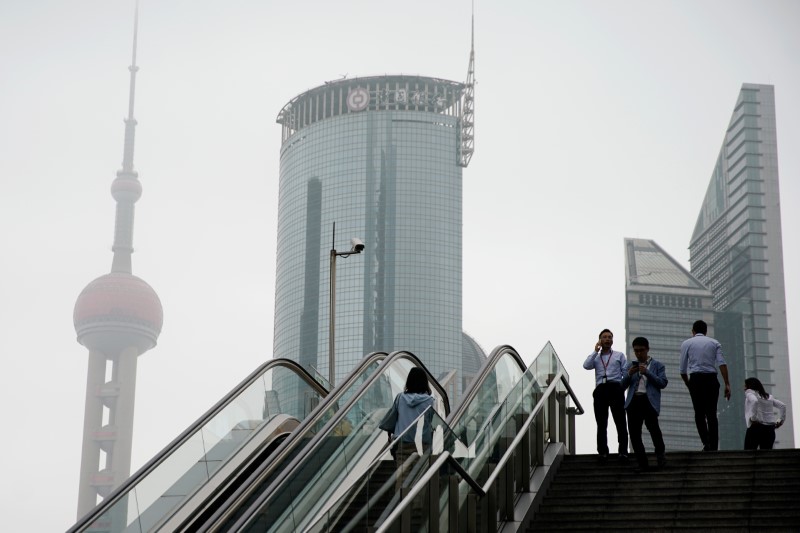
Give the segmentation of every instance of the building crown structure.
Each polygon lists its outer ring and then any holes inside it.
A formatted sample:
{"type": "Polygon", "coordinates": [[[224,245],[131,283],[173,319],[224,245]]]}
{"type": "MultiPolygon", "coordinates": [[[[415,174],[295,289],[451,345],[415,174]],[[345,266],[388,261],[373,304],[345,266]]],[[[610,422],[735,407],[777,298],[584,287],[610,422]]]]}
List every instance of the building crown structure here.
{"type": "Polygon", "coordinates": [[[111,272],[91,281],[79,295],[74,308],[73,319],[78,342],[89,349],[89,360],[77,516],[81,517],[98,503],[98,496],[105,497],[130,474],[131,453],[137,357],[155,346],[163,324],[163,309],[156,292],[143,280],[132,274],[131,256],[133,251],[134,205],[141,195],[142,188],[133,165],[135,131],[134,104],[137,67],[136,58],[138,23],[138,4],[134,22],[132,62],[130,68],[130,81],[128,115],[125,121],[125,135],[122,166],[111,186],[111,193],[116,202],[116,217],[111,272]]]}

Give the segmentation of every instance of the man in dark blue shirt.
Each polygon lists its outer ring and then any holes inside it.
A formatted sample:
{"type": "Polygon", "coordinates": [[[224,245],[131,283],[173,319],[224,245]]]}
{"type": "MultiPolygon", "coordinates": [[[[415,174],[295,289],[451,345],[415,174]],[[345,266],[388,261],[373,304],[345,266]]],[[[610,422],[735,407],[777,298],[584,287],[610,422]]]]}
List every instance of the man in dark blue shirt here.
{"type": "Polygon", "coordinates": [[[633,449],[638,463],[637,471],[643,471],[648,469],[648,462],[642,438],[642,423],[647,427],[654,445],[658,466],[662,467],[666,464],[665,445],[658,421],[660,410],[661,390],[667,386],[668,382],[664,365],[649,356],[649,340],[643,337],[638,337],[633,340],[632,345],[636,359],[627,366],[626,373],[622,380],[622,386],[627,389],[625,407],[627,414],[629,432],[633,449]]]}

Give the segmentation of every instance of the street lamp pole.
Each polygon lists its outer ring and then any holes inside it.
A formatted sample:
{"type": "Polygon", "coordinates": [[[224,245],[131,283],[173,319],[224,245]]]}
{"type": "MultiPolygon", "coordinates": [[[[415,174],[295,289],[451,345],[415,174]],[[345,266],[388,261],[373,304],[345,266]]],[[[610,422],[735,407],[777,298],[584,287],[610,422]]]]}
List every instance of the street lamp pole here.
{"type": "Polygon", "coordinates": [[[329,272],[330,284],[329,331],[329,382],[332,388],[335,386],[335,314],[336,292],[336,258],[340,256],[346,258],[353,254],[360,254],[365,248],[364,242],[357,238],[351,238],[351,250],[347,252],[337,252],[335,248],[335,221],[333,225],[332,247],[330,251],[330,265],[329,272]]]}

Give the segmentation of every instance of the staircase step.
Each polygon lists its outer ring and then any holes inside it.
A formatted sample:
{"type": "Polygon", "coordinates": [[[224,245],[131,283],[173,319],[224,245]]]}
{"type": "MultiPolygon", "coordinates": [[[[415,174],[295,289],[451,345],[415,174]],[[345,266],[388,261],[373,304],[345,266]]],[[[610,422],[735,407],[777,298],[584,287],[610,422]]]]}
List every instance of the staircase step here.
{"type": "MultiPolygon", "coordinates": [[[[704,533],[750,531],[800,531],[800,450],[685,452],[667,453],[668,464],[665,468],[641,473],[634,473],[635,460],[621,464],[614,455],[605,462],[599,462],[596,455],[568,456],[564,458],[527,531],[700,531],[704,533]]],[[[648,454],[650,465],[656,465],[655,456],[648,454]]]]}

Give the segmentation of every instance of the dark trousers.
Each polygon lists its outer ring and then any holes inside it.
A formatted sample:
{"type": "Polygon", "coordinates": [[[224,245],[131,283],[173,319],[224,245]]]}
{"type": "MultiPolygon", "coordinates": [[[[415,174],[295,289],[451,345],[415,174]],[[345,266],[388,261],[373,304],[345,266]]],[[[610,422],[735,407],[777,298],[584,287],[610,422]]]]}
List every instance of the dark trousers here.
{"type": "Polygon", "coordinates": [[[746,431],[744,447],[745,450],[756,450],[760,448],[763,450],[772,449],[775,441],[775,427],[771,425],[764,425],[754,422],[752,422],[750,427],[746,431]]]}
{"type": "Polygon", "coordinates": [[[395,485],[395,490],[399,492],[406,478],[411,471],[416,461],[416,460],[410,458],[417,453],[416,445],[412,442],[406,442],[401,440],[397,445],[395,452],[395,460],[398,470],[395,485]]]}
{"type": "Polygon", "coordinates": [[[719,435],[717,413],[717,407],[720,386],[716,373],[692,373],[689,378],[689,390],[695,414],[695,421],[698,433],[704,446],[704,450],[718,450],[719,440],[719,435]]]}
{"type": "Polygon", "coordinates": [[[628,438],[624,405],[624,396],[622,386],[617,382],[609,382],[598,386],[594,389],[593,396],[594,400],[593,404],[595,417],[597,425],[597,450],[600,455],[607,455],[609,451],[607,440],[608,410],[610,410],[617,430],[618,438],[618,453],[627,454],[627,444],[628,438]]]}
{"type": "Polygon", "coordinates": [[[628,428],[633,449],[636,455],[637,461],[640,466],[647,467],[647,459],[644,445],[642,439],[642,424],[644,424],[649,432],[654,446],[656,455],[659,459],[663,459],[665,455],[665,446],[661,430],[659,425],[657,413],[648,400],[646,395],[635,394],[630,403],[627,410],[627,414],[628,428]]]}

